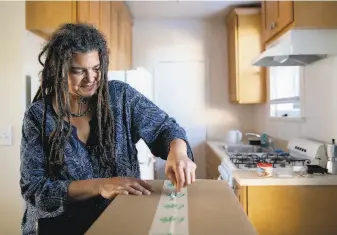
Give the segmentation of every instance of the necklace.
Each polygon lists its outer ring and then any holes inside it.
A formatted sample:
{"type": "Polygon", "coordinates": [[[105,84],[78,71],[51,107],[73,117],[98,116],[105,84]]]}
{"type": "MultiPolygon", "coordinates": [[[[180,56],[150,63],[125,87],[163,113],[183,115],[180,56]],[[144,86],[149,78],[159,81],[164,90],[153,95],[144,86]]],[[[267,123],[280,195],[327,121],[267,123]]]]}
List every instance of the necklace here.
{"type": "Polygon", "coordinates": [[[89,103],[90,98],[84,97],[80,97],[78,100],[79,107],[78,112],[79,113],[72,113],[71,111],[71,115],[74,117],[82,117],[87,115],[90,111],[91,110],[89,106],[88,109],[85,111],[81,113],[82,105],[82,104],[86,104],[89,103]]]}
{"type": "Polygon", "coordinates": [[[76,117],[82,117],[87,115],[90,111],[90,109],[91,111],[90,106],[87,110],[82,113],[71,113],[71,116],[76,117]]]}

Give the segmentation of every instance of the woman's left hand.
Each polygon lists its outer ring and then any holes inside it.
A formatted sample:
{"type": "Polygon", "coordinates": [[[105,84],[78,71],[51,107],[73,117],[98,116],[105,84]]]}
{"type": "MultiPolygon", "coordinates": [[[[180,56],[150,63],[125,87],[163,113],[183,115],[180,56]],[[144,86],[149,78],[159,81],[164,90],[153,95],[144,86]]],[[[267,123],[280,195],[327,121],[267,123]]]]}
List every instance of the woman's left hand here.
{"type": "Polygon", "coordinates": [[[176,187],[177,192],[180,192],[181,188],[185,187],[195,181],[195,172],[197,167],[195,163],[188,157],[186,144],[183,140],[177,139],[178,140],[173,140],[170,146],[170,151],[167,160],[165,170],[166,175],[168,178],[176,187]]]}

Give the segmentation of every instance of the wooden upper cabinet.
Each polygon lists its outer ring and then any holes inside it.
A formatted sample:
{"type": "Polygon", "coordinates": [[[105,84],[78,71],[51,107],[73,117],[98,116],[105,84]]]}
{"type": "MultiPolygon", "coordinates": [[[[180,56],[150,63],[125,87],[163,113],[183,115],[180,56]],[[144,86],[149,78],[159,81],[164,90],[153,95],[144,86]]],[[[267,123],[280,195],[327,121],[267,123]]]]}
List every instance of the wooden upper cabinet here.
{"type": "Polygon", "coordinates": [[[266,95],[265,77],[263,72],[263,68],[254,66],[252,64],[253,59],[257,57],[261,52],[261,19],[260,8],[236,8],[231,11],[227,18],[227,31],[228,53],[228,89],[230,102],[241,104],[251,104],[264,103],[266,95]]]}
{"type": "Polygon", "coordinates": [[[262,41],[267,44],[282,35],[290,29],[295,28],[307,29],[312,28],[337,28],[337,1],[262,1],[261,5],[262,41]]]}
{"type": "Polygon", "coordinates": [[[102,32],[106,39],[109,50],[109,70],[117,70],[130,69],[132,62],[132,30],[133,22],[131,14],[128,8],[123,1],[26,1],[26,29],[46,39],[62,24],[67,23],[72,23],[81,22],[91,24],[102,32]]]}
{"type": "Polygon", "coordinates": [[[238,73],[237,58],[238,54],[237,45],[238,44],[237,37],[237,30],[238,32],[237,23],[237,18],[238,18],[236,14],[233,14],[228,18],[227,23],[227,28],[228,38],[227,42],[228,46],[228,67],[229,77],[228,81],[229,91],[229,98],[231,102],[238,102],[239,100],[238,83],[237,79],[238,73]]]}
{"type": "Polygon", "coordinates": [[[93,1],[78,1],[77,4],[77,17],[76,21],[79,22],[91,24],[95,26],[96,28],[100,28],[101,24],[100,24],[102,19],[101,17],[102,11],[104,12],[103,8],[106,4],[105,2],[93,1]]]}
{"type": "Polygon", "coordinates": [[[101,3],[100,12],[99,27],[105,37],[107,42],[108,42],[109,52],[109,70],[113,70],[117,68],[114,67],[114,65],[112,62],[112,56],[115,55],[111,52],[112,38],[112,30],[111,23],[112,25],[111,18],[111,11],[110,2],[106,1],[102,1],[101,3]]]}
{"type": "Polygon", "coordinates": [[[26,1],[26,29],[46,39],[48,39],[51,33],[61,25],[61,24],[75,22],[77,19],[77,3],[73,1],[26,1]]]}
{"type": "Polygon", "coordinates": [[[129,20],[128,22],[127,20],[126,26],[125,24],[126,29],[125,30],[126,34],[125,43],[125,55],[126,53],[125,61],[126,67],[127,69],[131,69],[132,61],[132,29],[132,25],[129,20]]]}
{"type": "Polygon", "coordinates": [[[93,25],[98,28],[100,28],[101,18],[102,11],[105,11],[101,8],[106,6],[110,2],[98,1],[26,1],[26,29],[31,31],[47,39],[50,37],[51,33],[57,29],[61,25],[65,23],[74,23],[79,22],[88,23],[93,25]]]}
{"type": "Polygon", "coordinates": [[[286,27],[293,22],[294,19],[293,14],[293,2],[291,1],[262,1],[262,27],[263,29],[262,33],[264,42],[268,40],[286,27]]]}
{"type": "Polygon", "coordinates": [[[119,66],[119,46],[119,24],[118,17],[120,9],[115,7],[113,3],[111,3],[110,10],[110,33],[111,31],[110,40],[110,69],[113,70],[118,70],[119,66]]]}
{"type": "Polygon", "coordinates": [[[133,24],[130,12],[129,12],[128,8],[122,7],[124,8],[119,8],[117,5],[116,7],[118,23],[118,36],[116,39],[118,42],[118,59],[117,64],[118,62],[118,67],[121,67],[125,69],[131,69],[132,59],[132,26],[133,24]]]}

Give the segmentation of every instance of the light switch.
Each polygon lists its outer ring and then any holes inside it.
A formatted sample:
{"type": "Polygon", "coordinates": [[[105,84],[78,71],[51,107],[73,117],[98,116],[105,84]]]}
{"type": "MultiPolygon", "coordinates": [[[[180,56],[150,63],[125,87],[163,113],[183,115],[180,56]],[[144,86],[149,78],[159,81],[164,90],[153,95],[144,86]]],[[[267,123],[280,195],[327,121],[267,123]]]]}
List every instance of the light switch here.
{"type": "Polygon", "coordinates": [[[0,146],[10,146],[12,143],[12,135],[11,126],[0,126],[0,146]]]}

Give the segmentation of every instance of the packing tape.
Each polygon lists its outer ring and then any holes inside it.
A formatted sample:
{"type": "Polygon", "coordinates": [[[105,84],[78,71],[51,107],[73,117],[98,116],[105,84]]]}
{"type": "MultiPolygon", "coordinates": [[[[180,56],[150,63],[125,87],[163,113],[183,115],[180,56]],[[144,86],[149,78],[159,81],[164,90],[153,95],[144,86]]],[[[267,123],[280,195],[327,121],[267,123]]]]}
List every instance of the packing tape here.
{"type": "Polygon", "coordinates": [[[162,192],[152,224],[148,235],[189,235],[188,216],[188,211],[187,188],[183,188],[175,197],[171,197],[172,193],[175,193],[175,188],[173,184],[169,180],[165,180],[164,183],[162,192]]]}

